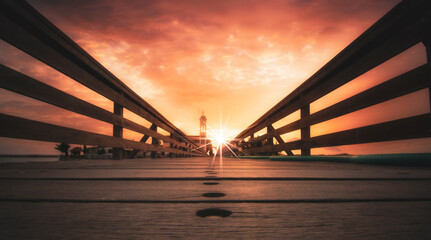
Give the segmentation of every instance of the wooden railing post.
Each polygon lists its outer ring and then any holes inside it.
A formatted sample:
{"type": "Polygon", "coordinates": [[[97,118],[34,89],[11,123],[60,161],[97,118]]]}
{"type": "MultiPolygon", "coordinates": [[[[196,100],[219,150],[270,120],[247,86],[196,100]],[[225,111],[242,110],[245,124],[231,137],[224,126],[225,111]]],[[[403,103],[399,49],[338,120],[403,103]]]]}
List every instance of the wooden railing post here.
{"type": "MultiPolygon", "coordinates": [[[[273,137],[269,137],[268,139],[267,137],[267,145],[274,145],[273,137]]],[[[274,130],[275,129],[271,126],[273,125],[268,125],[267,128],[267,133],[268,133],[274,130]]]]}
{"type": "MultiPolygon", "coordinates": [[[[426,49],[427,59],[427,65],[431,67],[431,29],[430,31],[431,23],[431,17],[428,13],[428,15],[422,17],[422,42],[424,45],[426,49]]],[[[431,112],[431,72],[428,72],[428,81],[430,84],[428,88],[429,96],[430,110],[431,112]]]]}
{"type": "MultiPolygon", "coordinates": [[[[269,137],[267,138],[266,139],[266,143],[261,145],[265,146],[269,146],[274,145],[274,137],[269,137]]],[[[272,125],[268,125],[267,128],[267,134],[273,130],[273,129],[272,125]]],[[[277,152],[272,151],[270,152],[265,153],[265,155],[277,155],[277,152]]]]}
{"type": "MultiPolygon", "coordinates": [[[[191,147],[191,144],[187,144],[188,147],[191,147]]],[[[190,157],[189,153],[188,155],[187,153],[187,157],[190,157]]],[[[187,149],[186,151],[188,152],[190,150],[187,149]]]]}
{"type": "MultiPolygon", "coordinates": [[[[114,137],[123,138],[123,127],[113,124],[113,135],[114,137]]],[[[112,152],[114,161],[115,160],[121,160],[123,157],[123,149],[121,148],[113,148],[113,152],[112,152]]],[[[114,114],[118,115],[122,117],[123,117],[123,106],[122,106],[119,104],[114,102],[114,114]]]]}
{"type": "MultiPolygon", "coordinates": [[[[169,155],[170,158],[173,158],[174,157],[174,153],[170,152],[169,155]]],[[[170,143],[170,148],[174,148],[174,144],[172,143],[170,143]]],[[[171,132],[170,134],[170,138],[172,138],[173,140],[174,136],[171,132]]]]}
{"type": "MultiPolygon", "coordinates": [[[[153,137],[152,138],[152,143],[150,144],[158,146],[159,144],[159,140],[157,138],[153,137]]],[[[151,154],[151,158],[157,158],[157,151],[152,151],[151,154]]],[[[157,131],[157,125],[153,124],[154,128],[153,129],[156,133],[157,131]]]]}
{"type": "MultiPolygon", "coordinates": [[[[428,66],[431,66],[431,37],[429,36],[427,36],[427,37],[423,42],[426,48],[427,58],[427,62],[428,66]]],[[[428,80],[430,84],[429,88],[428,86],[429,96],[430,110],[431,112],[431,72],[429,72],[428,75],[428,80]]],[[[431,35],[430,33],[429,35],[431,35]]]]}
{"type": "MultiPolygon", "coordinates": [[[[182,158],[184,155],[184,153],[181,153],[177,155],[179,156],[177,157],[182,158]]],[[[183,143],[183,140],[182,139],[178,139],[179,142],[182,143],[183,143]]],[[[182,150],[184,149],[180,146],[178,146],[178,149],[182,150]]]]}
{"type": "MultiPolygon", "coordinates": [[[[256,147],[253,141],[254,139],[254,134],[253,132],[250,136],[249,142],[250,142],[249,146],[251,149],[255,147],[256,147]]],[[[254,153],[253,155],[255,155],[254,153]]]]}
{"type": "MultiPolygon", "coordinates": [[[[311,153],[310,148],[308,144],[308,140],[310,139],[310,126],[306,126],[306,127],[301,128],[301,139],[305,145],[305,147],[301,148],[301,155],[304,156],[310,156],[311,153]]],[[[310,115],[310,106],[308,103],[306,106],[302,107],[300,111],[301,119],[306,117],[310,115]]]]}

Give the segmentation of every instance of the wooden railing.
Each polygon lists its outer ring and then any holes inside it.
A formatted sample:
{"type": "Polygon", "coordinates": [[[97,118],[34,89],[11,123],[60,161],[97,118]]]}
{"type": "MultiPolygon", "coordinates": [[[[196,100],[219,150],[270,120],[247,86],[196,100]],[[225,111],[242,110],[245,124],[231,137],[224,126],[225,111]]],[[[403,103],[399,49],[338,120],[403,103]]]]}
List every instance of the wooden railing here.
{"type": "Polygon", "coordinates": [[[201,156],[205,154],[200,150],[196,150],[197,146],[182,132],[157,111],[99,63],[31,6],[24,1],[6,0],[0,0],[0,38],[96,92],[114,102],[113,113],[57,89],[0,64],[0,87],[33,98],[113,125],[113,136],[103,135],[21,118],[0,113],[0,136],[5,137],[54,142],[64,142],[72,144],[83,144],[100,146],[113,147],[113,159],[122,159],[122,149],[131,149],[169,153],[181,156],[201,156]],[[150,129],[123,117],[123,107],[154,124],[150,129]],[[141,142],[123,139],[123,128],[144,134],[141,142]],[[153,141],[153,144],[145,144],[148,137],[170,143],[170,148],[155,144],[159,141],[153,141]],[[157,126],[171,134],[167,137],[157,132],[157,126]]]}
{"type": "Polygon", "coordinates": [[[431,137],[431,117],[430,113],[328,134],[314,137],[310,137],[310,126],[414,92],[423,89],[430,88],[431,78],[431,1],[425,0],[407,0],[401,2],[305,82],[237,136],[241,141],[235,142],[249,154],[276,154],[283,151],[291,155],[291,150],[301,150],[301,155],[310,155],[310,149],[315,148],[387,141],[431,137]],[[421,42],[426,46],[428,63],[403,74],[317,112],[310,114],[310,104],[343,85],[409,48],[421,42]],[[300,109],[300,119],[274,130],[272,124],[282,119],[300,109]],[[284,142],[280,135],[291,132],[297,130],[301,130],[301,139],[296,141],[284,142]],[[267,133],[257,138],[253,134],[267,127],[267,133]],[[272,145],[273,138],[277,139],[279,145],[272,145]]]}

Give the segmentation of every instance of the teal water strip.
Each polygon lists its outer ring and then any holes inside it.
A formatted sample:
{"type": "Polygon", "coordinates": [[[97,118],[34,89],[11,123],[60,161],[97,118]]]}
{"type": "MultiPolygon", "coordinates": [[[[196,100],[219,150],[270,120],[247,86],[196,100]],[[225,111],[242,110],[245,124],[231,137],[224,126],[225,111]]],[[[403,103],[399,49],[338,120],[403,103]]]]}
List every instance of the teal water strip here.
{"type": "Polygon", "coordinates": [[[282,161],[317,161],[336,162],[348,162],[353,157],[351,156],[273,156],[268,158],[271,160],[282,161]]]}
{"type": "Polygon", "coordinates": [[[374,154],[368,155],[346,156],[241,156],[238,158],[245,159],[268,159],[274,161],[294,161],[311,162],[315,161],[332,162],[348,162],[366,164],[401,165],[431,165],[431,153],[407,153],[403,154],[374,154]]]}
{"type": "Polygon", "coordinates": [[[357,163],[372,164],[407,164],[405,165],[414,164],[431,164],[431,153],[410,153],[408,154],[381,154],[365,155],[361,155],[351,158],[351,162],[357,163]]]}

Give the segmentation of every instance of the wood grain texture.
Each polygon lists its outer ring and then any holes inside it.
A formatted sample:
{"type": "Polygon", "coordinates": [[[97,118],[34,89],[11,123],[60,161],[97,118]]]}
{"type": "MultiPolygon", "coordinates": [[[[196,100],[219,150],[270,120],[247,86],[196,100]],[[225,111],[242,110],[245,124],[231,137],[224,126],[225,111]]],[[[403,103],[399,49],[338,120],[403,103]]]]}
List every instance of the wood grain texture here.
{"type": "Polygon", "coordinates": [[[186,202],[223,201],[241,202],[260,201],[264,202],[269,201],[291,202],[312,201],[332,202],[343,201],[362,201],[367,200],[381,201],[391,199],[408,200],[427,199],[431,200],[431,180],[416,180],[404,181],[394,180],[330,181],[307,181],[279,180],[275,181],[269,180],[265,181],[253,180],[236,180],[208,181],[219,183],[210,187],[203,184],[206,180],[174,181],[154,180],[148,181],[134,180],[126,181],[108,180],[104,181],[84,180],[79,181],[71,180],[36,180],[32,179],[26,180],[10,180],[2,179],[1,184],[0,201],[10,200],[35,201],[76,201],[125,202],[129,201],[144,202],[161,202],[168,201],[181,203],[186,202]],[[201,195],[207,192],[222,193],[226,195],[219,198],[209,198],[201,195]]]}
{"type": "Polygon", "coordinates": [[[195,158],[173,159],[162,159],[79,161],[18,163],[0,163],[0,225],[0,237],[7,239],[179,239],[314,239],[428,239],[431,235],[429,224],[431,220],[430,193],[431,169],[420,167],[383,166],[348,163],[308,162],[276,162],[265,160],[225,159],[223,175],[236,176],[236,180],[221,180],[221,171],[208,169],[209,158],[195,158]],[[196,216],[199,210],[214,208],[230,211],[231,215],[225,218],[196,216]],[[284,180],[247,180],[243,177],[254,177],[287,176],[284,180]],[[322,180],[291,180],[295,176],[315,176],[322,180]],[[214,198],[202,197],[203,193],[225,193],[224,197],[214,198]],[[38,177],[50,177],[50,180],[24,179],[29,176],[38,177]],[[142,179],[120,180],[118,176],[127,177],[140,176],[142,179]],[[369,176],[388,177],[392,180],[375,179],[370,181],[369,176]],[[211,172],[217,172],[217,178],[205,178],[211,172]],[[148,176],[157,176],[161,179],[143,180],[148,176]],[[203,185],[204,181],[218,183],[217,185],[203,185]],[[4,178],[13,175],[17,178],[13,181],[4,178]],[[104,175],[104,180],[90,178],[104,175]],[[342,178],[356,176],[356,181],[342,178]],[[71,177],[65,181],[54,177],[71,177]],[[339,179],[335,180],[323,180],[329,177],[339,179]],[[169,178],[181,177],[176,180],[165,180],[169,178]],[[202,178],[193,181],[193,176],[202,178]],[[91,179],[82,180],[83,176],[91,179]]]}
{"type": "Polygon", "coordinates": [[[1,235],[8,239],[41,239],[171,239],[282,239],[290,238],[303,239],[429,239],[431,235],[429,228],[429,223],[431,216],[431,210],[429,202],[406,203],[367,203],[303,204],[106,204],[28,203],[5,202],[0,205],[0,211],[1,235]],[[194,212],[211,207],[215,207],[232,211],[232,216],[225,218],[198,218],[194,212]]]}

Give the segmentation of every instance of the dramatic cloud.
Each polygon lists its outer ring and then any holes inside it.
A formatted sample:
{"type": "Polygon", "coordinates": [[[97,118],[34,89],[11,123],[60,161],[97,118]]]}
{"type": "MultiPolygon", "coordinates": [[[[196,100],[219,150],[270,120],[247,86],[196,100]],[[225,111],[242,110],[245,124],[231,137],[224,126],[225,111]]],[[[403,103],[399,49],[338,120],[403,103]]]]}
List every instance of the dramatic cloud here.
{"type": "MultiPolygon", "coordinates": [[[[275,0],[271,1],[249,0],[214,1],[210,0],[165,1],[133,1],[107,0],[85,1],[29,0],[33,6],[171,121],[190,134],[197,134],[198,120],[202,110],[207,115],[210,125],[217,126],[222,111],[223,122],[228,122],[229,133],[234,135],[249,125],[321,67],[400,1],[396,0],[360,1],[326,0],[275,0]]],[[[2,63],[32,75],[70,93],[108,108],[112,103],[102,99],[92,92],[76,85],[73,81],[36,62],[13,51],[6,46],[1,46],[7,53],[1,59],[2,63]]]]}

